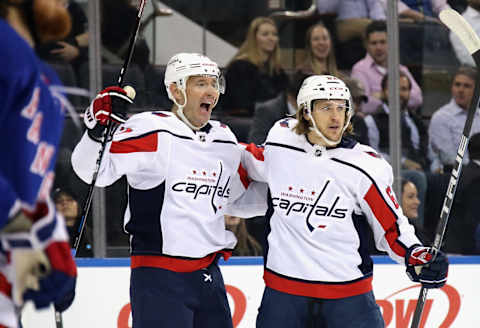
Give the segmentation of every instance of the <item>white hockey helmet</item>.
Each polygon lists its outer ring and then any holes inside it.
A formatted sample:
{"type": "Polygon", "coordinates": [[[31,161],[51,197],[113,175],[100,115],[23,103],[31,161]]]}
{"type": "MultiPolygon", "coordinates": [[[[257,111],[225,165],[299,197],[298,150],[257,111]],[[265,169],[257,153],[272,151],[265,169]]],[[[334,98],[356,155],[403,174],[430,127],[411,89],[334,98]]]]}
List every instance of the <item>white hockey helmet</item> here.
{"type": "Polygon", "coordinates": [[[316,75],[308,77],[304,80],[297,96],[297,104],[299,109],[303,109],[305,114],[309,116],[312,126],[310,129],[323,139],[328,146],[336,146],[341,140],[341,136],[339,140],[330,140],[323,135],[317,127],[312,115],[313,103],[316,100],[346,100],[346,116],[342,134],[347,128],[350,122],[353,112],[351,97],[349,89],[342,80],[334,76],[326,75],[316,75]]]}
{"type": "MultiPolygon", "coordinates": [[[[177,113],[184,122],[193,129],[197,130],[201,128],[193,126],[184,115],[183,108],[187,103],[186,86],[188,78],[192,76],[202,76],[217,77],[217,91],[222,94],[225,92],[225,81],[217,64],[204,55],[196,53],[178,53],[171,58],[168,63],[166,68],[164,82],[167,92],[169,98],[177,105],[178,109],[177,113]],[[183,104],[177,103],[169,88],[172,83],[175,83],[179,89],[183,94],[185,100],[183,104]]],[[[218,97],[216,98],[214,106],[218,103],[218,97]]]]}

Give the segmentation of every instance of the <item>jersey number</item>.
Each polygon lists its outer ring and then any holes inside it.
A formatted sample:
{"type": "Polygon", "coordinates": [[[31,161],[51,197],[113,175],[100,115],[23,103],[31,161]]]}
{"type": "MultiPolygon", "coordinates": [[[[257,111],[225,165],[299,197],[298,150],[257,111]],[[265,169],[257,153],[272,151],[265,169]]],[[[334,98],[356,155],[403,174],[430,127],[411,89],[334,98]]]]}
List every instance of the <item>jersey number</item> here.
{"type": "Polygon", "coordinates": [[[386,192],[389,197],[393,203],[396,209],[400,208],[399,207],[399,205],[392,192],[392,190],[390,186],[388,186],[386,190],[386,192]]]}

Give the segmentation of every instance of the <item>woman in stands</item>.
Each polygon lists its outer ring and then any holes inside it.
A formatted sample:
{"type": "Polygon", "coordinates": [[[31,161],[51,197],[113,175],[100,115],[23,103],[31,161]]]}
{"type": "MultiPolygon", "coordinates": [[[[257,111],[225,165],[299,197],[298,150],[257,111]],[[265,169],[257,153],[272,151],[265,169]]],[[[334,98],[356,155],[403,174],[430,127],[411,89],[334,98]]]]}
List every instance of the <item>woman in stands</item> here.
{"type": "Polygon", "coordinates": [[[248,30],[246,38],[239,50],[227,67],[226,78],[226,82],[229,87],[228,95],[227,93],[222,104],[225,111],[230,115],[237,116],[249,117],[253,116],[255,102],[259,102],[274,98],[285,89],[288,83],[288,79],[286,74],[281,65],[280,57],[278,31],[274,21],[272,19],[264,17],[257,17],[251,23],[248,30]]]}
{"type": "Polygon", "coordinates": [[[338,70],[335,57],[334,47],[329,30],[325,26],[322,22],[318,22],[310,27],[307,31],[305,39],[306,41],[306,59],[298,69],[305,73],[312,74],[323,75],[323,74],[341,77],[341,74],[338,70]]]}

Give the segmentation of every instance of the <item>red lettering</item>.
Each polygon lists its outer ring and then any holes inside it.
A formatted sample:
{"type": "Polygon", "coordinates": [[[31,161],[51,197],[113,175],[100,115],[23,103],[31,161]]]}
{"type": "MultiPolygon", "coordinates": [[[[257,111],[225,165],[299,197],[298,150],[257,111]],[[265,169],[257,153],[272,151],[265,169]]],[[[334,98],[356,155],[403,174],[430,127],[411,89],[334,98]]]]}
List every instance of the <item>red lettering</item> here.
{"type": "MultiPolygon", "coordinates": [[[[226,290],[228,294],[232,297],[234,305],[234,311],[232,316],[233,326],[236,327],[239,325],[246,311],[246,304],[247,300],[245,294],[238,288],[231,285],[225,285],[226,290]]],[[[117,320],[117,328],[132,328],[129,326],[129,322],[131,315],[131,307],[130,302],[122,307],[119,313],[117,320]]]]}
{"type": "Polygon", "coordinates": [[[391,187],[389,186],[386,190],[386,192],[389,197],[392,201],[396,209],[400,208],[399,207],[399,205],[394,195],[393,194],[391,187]]]}
{"type": "MultiPolygon", "coordinates": [[[[401,299],[395,300],[396,320],[396,326],[394,327],[401,328],[408,328],[410,322],[413,317],[414,312],[418,301],[413,299],[409,300],[408,305],[406,311],[404,311],[404,304],[405,300],[401,299]]],[[[419,328],[424,328],[433,303],[433,299],[427,299],[425,303],[419,328]]]]}
{"type": "Polygon", "coordinates": [[[131,307],[129,302],[128,304],[124,305],[120,311],[117,321],[117,328],[131,328],[128,324],[131,312],[131,307]]]}
{"type": "Polygon", "coordinates": [[[387,326],[391,323],[393,316],[393,306],[390,301],[386,300],[376,300],[377,305],[379,305],[380,306],[382,310],[382,314],[385,324],[385,326],[387,326]]]}
{"type": "MultiPolygon", "coordinates": [[[[446,328],[451,327],[459,312],[461,304],[461,297],[457,290],[452,286],[447,284],[439,290],[447,296],[449,303],[448,313],[442,323],[437,327],[442,328],[446,328]]],[[[414,311],[417,303],[417,299],[410,299],[406,311],[405,308],[405,300],[400,298],[401,299],[395,299],[395,328],[408,328],[410,322],[413,318],[414,311]]],[[[385,322],[385,326],[388,326],[392,321],[394,311],[392,302],[388,300],[390,298],[400,294],[405,291],[412,289],[420,288],[422,285],[414,285],[409,287],[401,289],[386,297],[386,299],[376,301],[378,305],[382,308],[382,314],[385,322]]],[[[424,328],[427,326],[426,324],[433,305],[433,299],[427,299],[425,303],[419,327],[424,328]]]]}
{"type": "Polygon", "coordinates": [[[39,141],[40,137],[40,132],[43,119],[43,115],[42,112],[40,112],[36,114],[34,119],[27,133],[27,139],[36,145],[39,141]]]}
{"type": "Polygon", "coordinates": [[[38,174],[42,176],[45,174],[49,166],[55,150],[53,146],[48,144],[42,141],[37,148],[37,152],[35,156],[34,160],[30,168],[31,172],[38,174]]]}
{"type": "Polygon", "coordinates": [[[243,292],[239,289],[238,288],[231,285],[225,285],[226,290],[229,295],[233,298],[234,307],[234,311],[232,316],[233,326],[237,327],[241,321],[245,313],[246,309],[246,303],[247,301],[245,296],[243,292]]]}
{"type": "Polygon", "coordinates": [[[36,87],[33,92],[32,97],[29,103],[22,109],[21,114],[24,117],[31,119],[33,118],[36,112],[38,107],[40,91],[39,87],[36,87]]]}
{"type": "Polygon", "coordinates": [[[50,193],[54,181],[55,173],[51,171],[50,170],[44,178],[40,187],[39,194],[39,200],[43,200],[47,199],[50,193]]]}

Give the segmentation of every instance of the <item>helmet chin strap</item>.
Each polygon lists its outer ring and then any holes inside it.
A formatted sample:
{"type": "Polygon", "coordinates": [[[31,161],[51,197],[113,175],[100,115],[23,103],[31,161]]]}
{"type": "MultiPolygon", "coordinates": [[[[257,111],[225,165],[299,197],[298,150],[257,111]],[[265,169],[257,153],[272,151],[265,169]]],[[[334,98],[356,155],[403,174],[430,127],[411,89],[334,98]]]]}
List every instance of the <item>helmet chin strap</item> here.
{"type": "Polygon", "coordinates": [[[183,105],[179,104],[173,96],[172,99],[175,104],[178,108],[176,113],[179,118],[189,127],[194,131],[198,131],[205,126],[208,122],[199,127],[194,126],[188,119],[185,115],[183,111],[183,109],[187,103],[187,97],[185,91],[182,89],[180,89],[184,97],[185,101],[183,105]]]}

